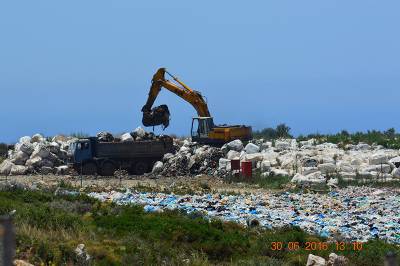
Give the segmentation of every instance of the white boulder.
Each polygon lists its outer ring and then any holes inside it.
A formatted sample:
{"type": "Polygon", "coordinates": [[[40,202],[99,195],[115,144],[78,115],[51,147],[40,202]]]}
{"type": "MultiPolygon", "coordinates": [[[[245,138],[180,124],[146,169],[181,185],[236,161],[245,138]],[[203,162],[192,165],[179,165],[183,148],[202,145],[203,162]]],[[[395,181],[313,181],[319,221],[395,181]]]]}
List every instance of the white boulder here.
{"type": "Polygon", "coordinates": [[[335,172],[336,170],[336,165],[332,163],[322,163],[324,164],[320,164],[319,163],[318,168],[321,172],[321,173],[326,174],[331,174],[335,172]]]}
{"type": "Polygon", "coordinates": [[[163,162],[159,161],[157,161],[154,165],[152,171],[152,173],[156,173],[156,174],[161,172],[163,169],[163,164],[164,166],[163,162]]]}
{"type": "Polygon", "coordinates": [[[271,175],[276,176],[287,176],[290,174],[285,170],[281,169],[271,168],[271,172],[270,170],[271,175]]]}
{"type": "Polygon", "coordinates": [[[307,262],[306,266],[326,266],[326,260],[324,258],[311,254],[309,254],[307,261],[307,262]]]}
{"type": "Polygon", "coordinates": [[[317,171],[319,172],[316,172],[306,175],[306,177],[308,180],[308,182],[315,183],[322,183],[326,182],[326,181],[325,177],[321,174],[321,172],[317,171]]]}
{"type": "Polygon", "coordinates": [[[270,171],[271,167],[271,165],[270,161],[266,160],[262,160],[260,166],[262,172],[265,172],[270,171]]]}
{"type": "Polygon", "coordinates": [[[279,150],[286,150],[291,148],[291,143],[287,142],[288,141],[277,140],[275,143],[275,148],[279,150]]]}
{"type": "Polygon", "coordinates": [[[370,172],[386,173],[390,173],[392,170],[390,166],[391,165],[385,164],[382,164],[378,165],[370,165],[365,167],[361,169],[361,171],[370,172]]]}
{"type": "Polygon", "coordinates": [[[31,141],[31,137],[29,136],[24,136],[19,139],[19,143],[22,143],[20,144],[25,143],[30,143],[31,141]]]}
{"type": "Polygon", "coordinates": [[[291,180],[292,183],[302,183],[307,182],[307,178],[303,175],[299,173],[298,173],[296,174],[295,174],[291,180]]]}
{"type": "Polygon", "coordinates": [[[36,145],[32,154],[31,153],[31,158],[36,157],[47,158],[49,156],[50,152],[48,148],[44,145],[40,143],[41,144],[36,145]]]}
{"type": "Polygon", "coordinates": [[[234,150],[230,150],[227,154],[226,158],[230,160],[235,159],[239,159],[240,157],[240,153],[234,150]]]}
{"type": "Polygon", "coordinates": [[[68,173],[69,167],[67,165],[64,165],[56,167],[56,174],[60,175],[64,175],[64,174],[68,173]]]}
{"type": "Polygon", "coordinates": [[[42,164],[43,159],[41,157],[37,156],[32,158],[31,158],[26,161],[26,166],[31,166],[36,168],[41,166],[42,164]]]}
{"type": "Polygon", "coordinates": [[[355,170],[351,164],[347,162],[342,161],[338,163],[338,170],[342,172],[354,172],[355,170]]]}
{"type": "Polygon", "coordinates": [[[390,159],[389,162],[393,164],[397,167],[400,167],[400,156],[396,156],[396,157],[390,159]]]}
{"type": "Polygon", "coordinates": [[[329,186],[333,186],[333,187],[338,185],[338,179],[336,178],[332,178],[328,180],[327,185],[329,186]]]}
{"type": "Polygon", "coordinates": [[[126,133],[121,136],[121,141],[124,142],[130,142],[134,141],[134,140],[130,133],[126,133]]]}
{"type": "Polygon", "coordinates": [[[31,155],[34,150],[34,146],[29,142],[25,141],[26,142],[20,142],[18,146],[16,145],[15,149],[16,151],[18,150],[23,152],[27,154],[28,156],[31,155]]]}
{"type": "Polygon", "coordinates": [[[339,176],[343,178],[343,179],[348,181],[349,180],[354,180],[356,177],[356,173],[346,172],[339,172],[339,176]]]}
{"type": "Polygon", "coordinates": [[[305,175],[306,175],[317,172],[319,171],[318,167],[303,167],[302,170],[302,174],[305,175]]]}
{"type": "Polygon", "coordinates": [[[264,158],[263,154],[261,153],[254,153],[252,154],[244,154],[243,159],[243,160],[247,161],[251,161],[253,164],[254,167],[258,161],[262,161],[264,158]]]}
{"type": "Polygon", "coordinates": [[[0,165],[0,175],[9,175],[11,170],[14,165],[10,160],[7,159],[3,161],[0,165]]]}
{"type": "Polygon", "coordinates": [[[233,150],[239,152],[241,152],[243,149],[243,144],[241,140],[237,139],[238,140],[234,140],[226,144],[226,148],[229,150],[233,150]]]}
{"type": "Polygon", "coordinates": [[[23,175],[27,173],[28,167],[21,165],[13,165],[10,172],[10,175],[23,175]]]}
{"type": "Polygon", "coordinates": [[[29,155],[22,151],[20,151],[16,152],[13,156],[13,159],[10,161],[16,165],[25,165],[26,161],[29,159],[29,155]]]}
{"type": "Polygon", "coordinates": [[[343,266],[348,265],[348,259],[345,257],[341,255],[340,256],[334,253],[331,253],[329,256],[328,263],[327,261],[327,266],[343,266]]]}
{"type": "Polygon", "coordinates": [[[171,153],[168,153],[164,154],[162,161],[165,162],[166,162],[173,158],[175,156],[171,153]]]}
{"type": "Polygon", "coordinates": [[[369,164],[371,165],[384,164],[388,162],[388,159],[386,154],[382,153],[376,153],[372,155],[371,155],[369,159],[369,164]]]}
{"type": "Polygon", "coordinates": [[[45,141],[45,138],[40,134],[37,134],[33,135],[31,139],[31,143],[40,143],[45,141]]]}
{"type": "Polygon", "coordinates": [[[370,145],[365,143],[358,143],[355,147],[356,150],[364,150],[362,151],[368,150],[370,149],[370,145]]]}
{"type": "Polygon", "coordinates": [[[246,148],[244,148],[247,154],[251,154],[258,153],[260,151],[260,147],[252,143],[248,143],[245,147],[246,148]]]}
{"type": "MultiPolygon", "coordinates": [[[[392,176],[395,178],[400,178],[400,168],[395,168],[392,172],[392,176]]],[[[1,170],[1,166],[0,168],[1,170]]]]}
{"type": "Polygon", "coordinates": [[[138,137],[142,138],[144,137],[146,133],[144,129],[142,127],[138,127],[133,131],[138,137]]]}
{"type": "Polygon", "coordinates": [[[219,170],[227,170],[229,164],[230,167],[230,160],[224,158],[220,158],[219,161],[219,170]]]}

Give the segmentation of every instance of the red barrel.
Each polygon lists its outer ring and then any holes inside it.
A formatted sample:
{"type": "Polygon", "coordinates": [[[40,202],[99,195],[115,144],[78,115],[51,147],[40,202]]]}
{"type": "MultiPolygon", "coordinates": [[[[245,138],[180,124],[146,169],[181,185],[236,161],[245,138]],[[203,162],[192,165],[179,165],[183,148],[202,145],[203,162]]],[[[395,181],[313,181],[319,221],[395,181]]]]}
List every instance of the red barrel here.
{"type": "Polygon", "coordinates": [[[242,176],[247,177],[252,177],[252,162],[250,161],[242,161],[241,164],[242,176]]]}
{"type": "Polygon", "coordinates": [[[231,170],[240,170],[240,160],[238,159],[232,159],[231,162],[231,170]]]}

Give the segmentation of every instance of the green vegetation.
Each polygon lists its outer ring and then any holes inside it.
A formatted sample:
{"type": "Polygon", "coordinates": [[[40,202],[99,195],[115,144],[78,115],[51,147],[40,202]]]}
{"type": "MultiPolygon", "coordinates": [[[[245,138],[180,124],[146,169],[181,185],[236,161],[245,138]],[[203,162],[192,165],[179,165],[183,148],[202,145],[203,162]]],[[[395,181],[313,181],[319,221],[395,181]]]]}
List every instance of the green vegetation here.
{"type": "Polygon", "coordinates": [[[292,136],[290,134],[290,127],[289,127],[284,124],[279,124],[275,129],[273,128],[265,128],[261,130],[258,131],[254,131],[253,134],[254,138],[262,138],[267,140],[271,140],[281,138],[292,138],[292,136]]]}
{"type": "Polygon", "coordinates": [[[375,130],[367,131],[366,133],[362,132],[357,132],[351,134],[345,130],[343,130],[339,133],[335,134],[310,134],[306,136],[299,136],[297,140],[305,140],[313,138],[317,140],[317,143],[328,142],[338,144],[343,147],[347,144],[357,144],[363,142],[371,145],[376,144],[381,145],[387,148],[400,149],[400,134],[396,133],[394,127],[382,132],[375,130]]]}
{"type": "Polygon", "coordinates": [[[0,143],[0,163],[2,162],[7,155],[8,149],[8,145],[4,143],[0,143]]]}
{"type": "Polygon", "coordinates": [[[80,138],[86,138],[90,137],[90,135],[86,133],[82,132],[75,132],[70,134],[71,137],[80,138]]]}
{"type": "Polygon", "coordinates": [[[260,171],[256,171],[251,178],[241,177],[243,176],[237,175],[238,176],[232,175],[229,176],[224,180],[228,183],[234,183],[241,182],[243,183],[256,185],[261,188],[268,189],[281,189],[285,188],[288,183],[290,182],[291,178],[288,176],[274,176],[262,177],[260,171]]]}
{"type": "Polygon", "coordinates": [[[252,265],[256,264],[273,265],[305,265],[308,254],[312,253],[327,258],[331,252],[346,255],[354,265],[381,265],[384,254],[389,251],[399,252],[398,247],[376,240],[363,244],[363,251],[353,251],[349,249],[337,253],[334,244],[329,244],[327,250],[305,251],[306,241],[325,241],[325,239],[310,235],[296,228],[285,228],[278,230],[267,230],[257,227],[245,228],[235,223],[222,222],[217,220],[208,222],[198,214],[186,215],[176,211],[169,211],[162,213],[146,213],[140,206],[119,206],[109,203],[101,203],[84,195],[70,195],[56,196],[49,192],[35,192],[19,190],[0,191],[0,216],[16,209],[15,220],[17,235],[17,257],[28,260],[36,265],[70,265],[76,262],[74,250],[78,244],[84,243],[93,260],[93,265],[129,265],[133,264],[158,265],[207,265],[211,264],[230,265],[252,265]],[[271,249],[272,242],[286,242],[300,242],[300,250],[288,250],[287,247],[279,251],[271,249]]]}
{"type": "MultiPolygon", "coordinates": [[[[314,138],[317,144],[325,142],[335,143],[342,147],[343,147],[347,144],[357,144],[363,142],[371,145],[374,144],[381,145],[387,148],[400,149],[400,134],[396,132],[394,128],[390,128],[385,131],[371,130],[366,131],[368,132],[360,132],[350,133],[345,130],[335,134],[321,134],[317,133],[305,135],[299,135],[296,139],[300,141],[314,138]]],[[[268,140],[274,140],[280,138],[291,138],[290,128],[284,124],[280,124],[275,128],[267,128],[254,132],[253,134],[255,138],[262,138],[268,140]]]]}
{"type": "Polygon", "coordinates": [[[360,179],[352,180],[348,181],[343,179],[342,177],[338,176],[338,187],[343,188],[343,187],[352,186],[366,186],[379,188],[383,187],[400,188],[400,181],[398,180],[392,180],[388,181],[382,178],[374,179],[360,179]]]}

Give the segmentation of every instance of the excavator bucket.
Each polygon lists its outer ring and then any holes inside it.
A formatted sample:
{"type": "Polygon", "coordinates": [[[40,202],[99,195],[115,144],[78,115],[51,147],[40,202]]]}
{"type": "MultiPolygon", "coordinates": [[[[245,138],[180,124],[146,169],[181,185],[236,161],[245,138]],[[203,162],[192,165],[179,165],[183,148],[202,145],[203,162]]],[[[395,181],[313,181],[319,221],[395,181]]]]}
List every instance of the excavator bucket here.
{"type": "Polygon", "coordinates": [[[154,126],[163,125],[163,129],[167,128],[169,126],[170,114],[169,110],[167,105],[162,105],[155,107],[150,110],[143,110],[143,116],[142,121],[143,125],[147,127],[154,126]]]}

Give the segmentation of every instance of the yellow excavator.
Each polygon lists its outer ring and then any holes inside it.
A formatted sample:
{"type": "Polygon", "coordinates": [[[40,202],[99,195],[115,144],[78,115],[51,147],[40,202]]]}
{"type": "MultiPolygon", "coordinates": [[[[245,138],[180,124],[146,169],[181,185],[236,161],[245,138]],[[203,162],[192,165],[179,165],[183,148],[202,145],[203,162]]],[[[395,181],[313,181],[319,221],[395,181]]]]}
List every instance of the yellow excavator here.
{"type": "Polygon", "coordinates": [[[225,143],[237,139],[245,141],[252,139],[252,127],[241,125],[215,125],[212,117],[209,111],[207,103],[200,92],[192,89],[186,85],[176,77],[170,73],[165,68],[161,68],[154,74],[146,104],[142,107],[143,117],[142,121],[144,126],[153,126],[163,125],[164,129],[169,125],[170,113],[167,105],[163,105],[153,108],[152,107],[161,89],[164,88],[170,91],[189,103],[194,107],[197,112],[198,117],[194,117],[192,120],[191,133],[192,140],[198,143],[219,146],[225,143]],[[165,79],[165,74],[169,75],[176,83],[165,79]]]}

